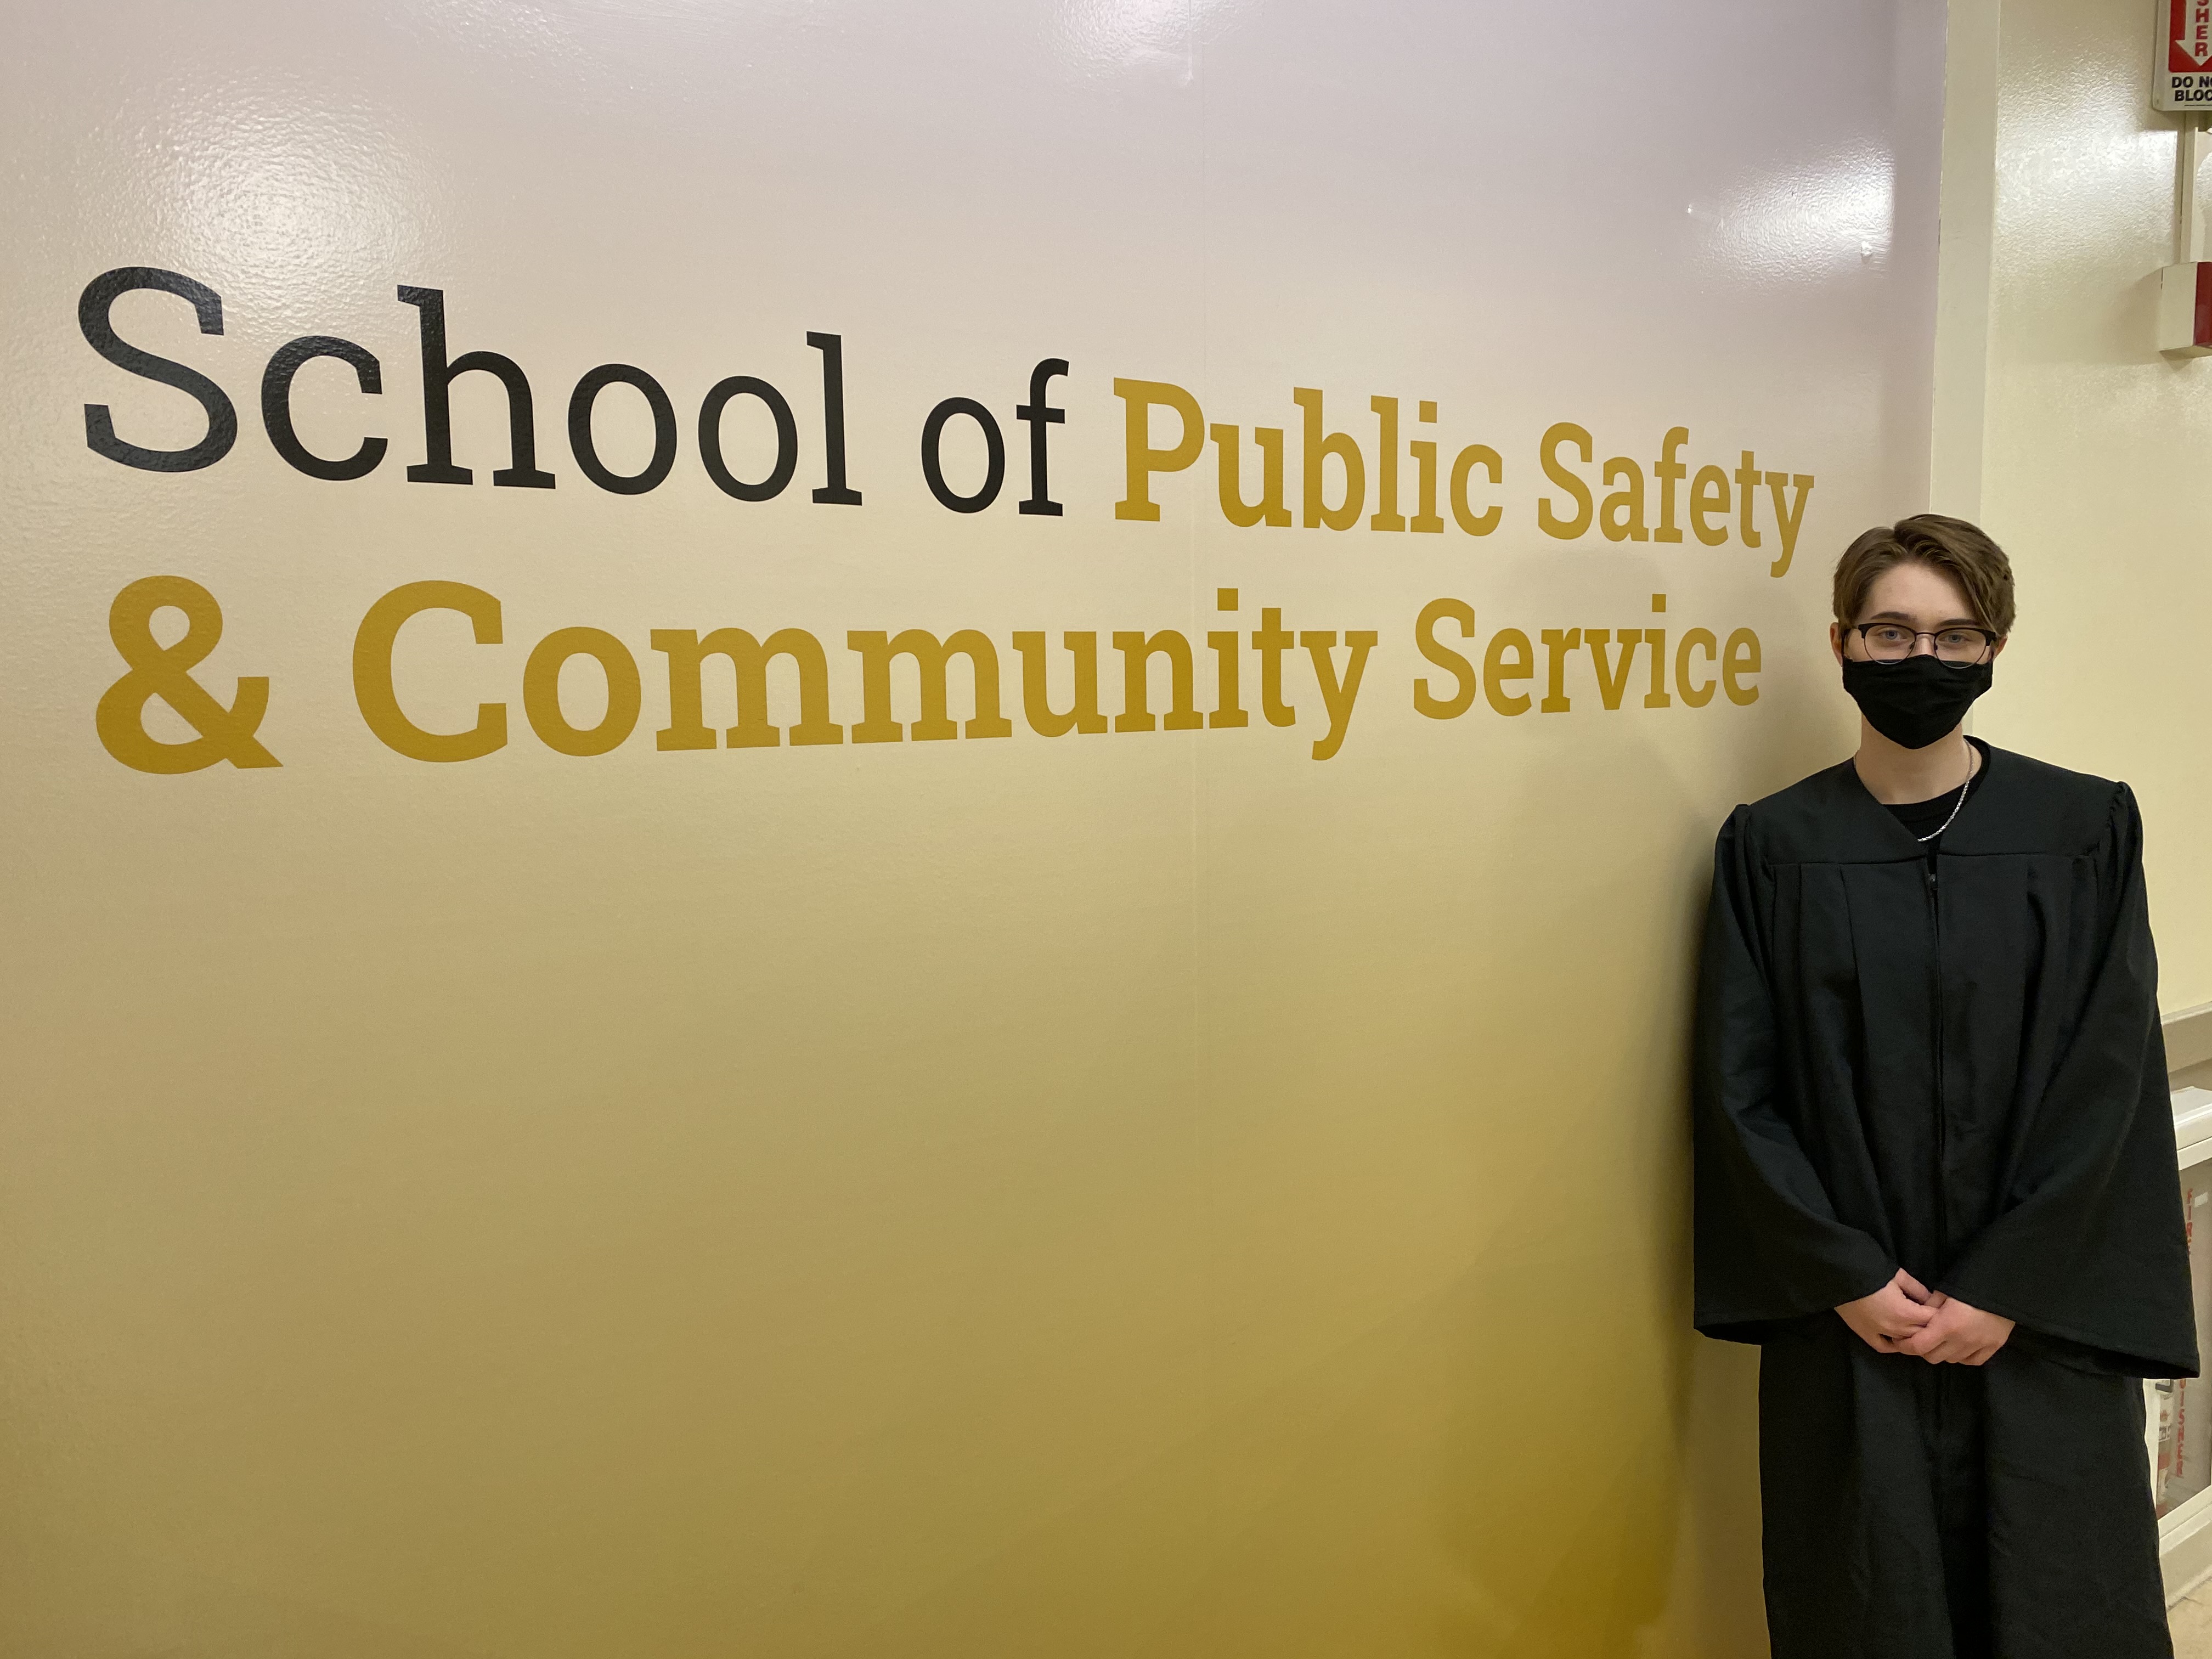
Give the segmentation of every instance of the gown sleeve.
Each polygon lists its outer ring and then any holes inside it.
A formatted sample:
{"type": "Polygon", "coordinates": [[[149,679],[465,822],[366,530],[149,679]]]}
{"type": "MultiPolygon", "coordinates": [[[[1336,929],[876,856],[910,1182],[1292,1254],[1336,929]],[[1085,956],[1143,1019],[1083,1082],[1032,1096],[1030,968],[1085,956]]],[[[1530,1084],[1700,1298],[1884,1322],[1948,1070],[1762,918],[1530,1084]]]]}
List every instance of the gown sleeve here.
{"type": "Polygon", "coordinates": [[[2099,1349],[2106,1364],[2130,1375],[2162,1377],[2197,1376],[2198,1358],[2144,878],[2140,817],[2130,790],[2117,787],[2110,824],[2098,855],[2105,907],[2100,945],[2075,1031],[2018,1143],[2002,1211],[1969,1245],[1935,1288],[2039,1333],[2099,1349]]]}
{"type": "Polygon", "coordinates": [[[1885,1246],[1866,1231],[1840,1220],[1780,1098],[1774,1004],[1758,932],[1753,866],[1740,807],[1719,836],[1701,964],[1692,1075],[1695,1324],[1706,1335],[1753,1343],[1765,1340],[1778,1322],[1826,1310],[1876,1291],[1890,1281],[1898,1267],[1885,1246]]]}

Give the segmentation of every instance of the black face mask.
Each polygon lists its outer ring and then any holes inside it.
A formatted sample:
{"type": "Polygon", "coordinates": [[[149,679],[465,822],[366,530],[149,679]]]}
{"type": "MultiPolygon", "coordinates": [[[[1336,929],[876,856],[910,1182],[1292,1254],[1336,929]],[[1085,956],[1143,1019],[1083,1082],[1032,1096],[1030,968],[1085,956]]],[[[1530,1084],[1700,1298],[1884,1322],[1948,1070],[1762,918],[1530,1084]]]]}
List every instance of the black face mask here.
{"type": "Polygon", "coordinates": [[[1933,655],[1916,655],[1894,663],[1846,659],[1842,665],[1843,684],[1875,731],[1905,749],[1918,750],[1934,744],[1956,728],[1973,702],[1992,685],[1993,662],[1968,665],[1949,665],[1933,655]]]}

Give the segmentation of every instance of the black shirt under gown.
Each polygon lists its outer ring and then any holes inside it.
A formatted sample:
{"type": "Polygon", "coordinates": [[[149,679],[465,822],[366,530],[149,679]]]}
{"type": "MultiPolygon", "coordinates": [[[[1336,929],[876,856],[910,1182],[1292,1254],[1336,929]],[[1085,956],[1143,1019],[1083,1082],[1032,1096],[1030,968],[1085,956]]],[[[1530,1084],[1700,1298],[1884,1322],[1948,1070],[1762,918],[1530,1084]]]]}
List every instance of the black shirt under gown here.
{"type": "Polygon", "coordinates": [[[1870,795],[1847,762],[1735,812],[1720,834],[1702,968],[1695,1076],[1695,1321],[1708,1335],[1761,1344],[1760,1424],[1766,1598],[1774,1659],[2169,1659],[2138,1378],[2197,1375],[2197,1359],[2136,806],[2127,787],[1980,744],[1985,764],[1960,812],[1931,848],[1870,795]],[[1875,1353],[1832,1310],[1884,1286],[1900,1266],[1931,1288],[2018,1322],[2007,1345],[1979,1368],[1875,1353]]]}

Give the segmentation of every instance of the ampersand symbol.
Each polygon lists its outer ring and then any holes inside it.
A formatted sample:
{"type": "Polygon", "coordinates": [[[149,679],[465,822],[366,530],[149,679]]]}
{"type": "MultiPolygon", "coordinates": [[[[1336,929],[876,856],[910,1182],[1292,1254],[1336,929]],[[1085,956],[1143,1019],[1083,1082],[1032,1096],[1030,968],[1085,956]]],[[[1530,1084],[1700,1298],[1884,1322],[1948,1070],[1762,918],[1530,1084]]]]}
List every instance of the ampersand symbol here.
{"type": "Polygon", "coordinates": [[[95,722],[100,742],[117,761],[142,772],[172,775],[197,771],[225,759],[239,768],[276,767],[282,763],[253,736],[268,708],[269,680],[264,677],[240,677],[233,704],[227,708],[190,677],[190,671],[213,651],[222,635],[222,611],[213,594],[196,582],[179,576],[155,576],[133,582],[116,595],[108,621],[112,643],[131,670],[106,690],[97,706],[95,722]],[[157,696],[200,734],[180,743],[160,741],[144,731],[144,708],[157,696]],[[164,647],[154,637],[150,622],[158,611],[177,608],[187,617],[186,632],[175,644],[164,647]]]}

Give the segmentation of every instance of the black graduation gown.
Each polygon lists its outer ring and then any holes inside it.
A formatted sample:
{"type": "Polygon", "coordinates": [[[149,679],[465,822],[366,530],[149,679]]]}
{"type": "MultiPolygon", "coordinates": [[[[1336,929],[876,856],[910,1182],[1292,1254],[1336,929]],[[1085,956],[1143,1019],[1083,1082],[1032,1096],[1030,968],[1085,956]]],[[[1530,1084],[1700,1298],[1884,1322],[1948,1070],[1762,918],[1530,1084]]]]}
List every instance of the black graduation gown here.
{"type": "Polygon", "coordinates": [[[1734,813],[1719,836],[1700,983],[1695,1076],[1695,1323],[1710,1336],[1761,1344],[1760,1424],[1766,1598],[1774,1659],[2168,1659],[2139,1377],[2196,1376],[2197,1358],[2136,805],[2126,787],[1984,747],[1984,771],[1932,859],[1843,763],[1734,813]],[[1874,1352],[1832,1310],[1884,1286],[1900,1265],[1929,1286],[2018,1322],[2008,1344],[1979,1369],[1874,1352]]]}

